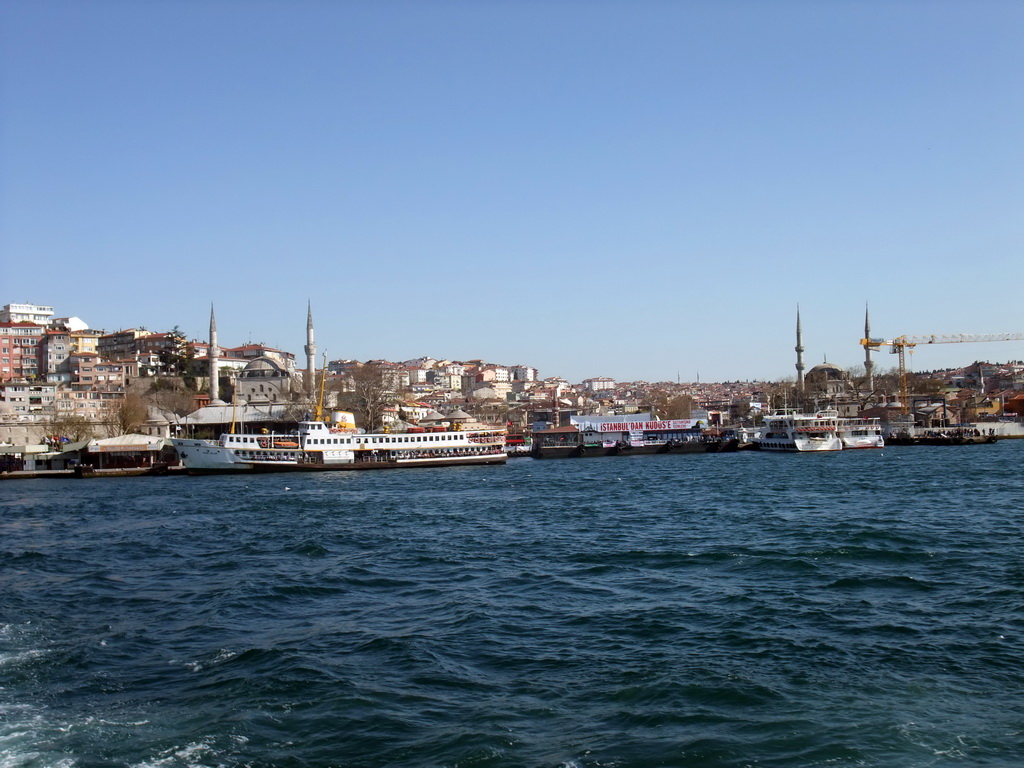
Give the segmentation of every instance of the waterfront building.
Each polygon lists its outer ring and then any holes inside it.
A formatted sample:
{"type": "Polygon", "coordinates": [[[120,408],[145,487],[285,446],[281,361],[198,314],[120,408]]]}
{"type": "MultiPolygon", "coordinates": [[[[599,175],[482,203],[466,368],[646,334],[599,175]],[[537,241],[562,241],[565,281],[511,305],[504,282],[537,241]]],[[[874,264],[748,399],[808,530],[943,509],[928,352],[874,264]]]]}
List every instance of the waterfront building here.
{"type": "Polygon", "coordinates": [[[291,373],[275,359],[270,357],[260,357],[248,362],[235,379],[235,395],[238,401],[258,406],[288,402],[292,400],[296,394],[301,394],[304,388],[300,382],[294,381],[291,373]]]}

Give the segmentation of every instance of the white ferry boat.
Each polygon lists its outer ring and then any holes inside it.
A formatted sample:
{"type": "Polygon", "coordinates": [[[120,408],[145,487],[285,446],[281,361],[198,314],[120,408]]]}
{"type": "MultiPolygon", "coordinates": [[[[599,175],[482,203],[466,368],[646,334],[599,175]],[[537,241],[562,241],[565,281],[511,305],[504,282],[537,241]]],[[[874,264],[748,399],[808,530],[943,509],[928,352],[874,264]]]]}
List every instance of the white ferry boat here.
{"type": "Polygon", "coordinates": [[[363,433],[315,420],[300,422],[295,434],[222,434],[218,441],[178,438],[170,440],[189,474],[306,471],[361,470],[413,467],[490,464],[506,463],[507,458],[504,444],[505,430],[500,428],[442,427],[412,428],[405,432],[385,433],[363,433]]]}
{"type": "Polygon", "coordinates": [[[844,418],[839,420],[838,434],[843,444],[844,449],[884,448],[885,444],[880,418],[844,418]]]}
{"type": "Polygon", "coordinates": [[[774,412],[766,417],[761,433],[754,441],[760,450],[769,451],[799,452],[838,451],[843,449],[843,442],[838,433],[839,425],[839,413],[831,409],[819,411],[814,414],[802,414],[792,410],[784,409],[774,412]]]}

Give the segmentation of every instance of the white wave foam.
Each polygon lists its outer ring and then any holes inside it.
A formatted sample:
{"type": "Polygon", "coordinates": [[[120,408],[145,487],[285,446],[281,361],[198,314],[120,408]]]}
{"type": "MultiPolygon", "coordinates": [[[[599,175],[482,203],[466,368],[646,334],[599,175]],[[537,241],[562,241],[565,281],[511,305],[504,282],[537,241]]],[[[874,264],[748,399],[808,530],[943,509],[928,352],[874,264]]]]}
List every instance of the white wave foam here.
{"type": "Polygon", "coordinates": [[[43,657],[48,654],[45,650],[32,649],[11,653],[0,653],[0,667],[12,667],[21,665],[43,657]]]}
{"type": "Polygon", "coordinates": [[[43,764],[51,768],[72,768],[75,764],[74,760],[65,756],[47,755],[38,750],[43,735],[53,730],[53,725],[47,721],[42,711],[29,705],[0,702],[0,768],[20,768],[43,764]]]}
{"type": "Polygon", "coordinates": [[[214,765],[222,765],[216,761],[217,755],[216,750],[210,745],[204,742],[197,742],[181,747],[176,747],[162,752],[150,760],[132,765],[131,768],[202,768],[214,765]]]}

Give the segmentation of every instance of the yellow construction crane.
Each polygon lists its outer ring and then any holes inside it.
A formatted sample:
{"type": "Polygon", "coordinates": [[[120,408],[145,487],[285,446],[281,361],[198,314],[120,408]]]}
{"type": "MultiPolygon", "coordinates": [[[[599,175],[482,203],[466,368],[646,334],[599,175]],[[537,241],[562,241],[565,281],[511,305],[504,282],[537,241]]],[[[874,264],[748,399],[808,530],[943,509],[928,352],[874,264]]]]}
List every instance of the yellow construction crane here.
{"type": "Polygon", "coordinates": [[[917,345],[924,344],[1005,341],[1024,340],[1024,333],[1005,333],[1003,334],[966,334],[911,336],[903,335],[890,340],[875,338],[863,338],[859,341],[862,346],[872,349],[884,346],[891,347],[890,352],[898,355],[898,362],[901,408],[904,414],[909,413],[909,399],[907,381],[907,373],[905,356],[907,348],[912,352],[917,345]]]}

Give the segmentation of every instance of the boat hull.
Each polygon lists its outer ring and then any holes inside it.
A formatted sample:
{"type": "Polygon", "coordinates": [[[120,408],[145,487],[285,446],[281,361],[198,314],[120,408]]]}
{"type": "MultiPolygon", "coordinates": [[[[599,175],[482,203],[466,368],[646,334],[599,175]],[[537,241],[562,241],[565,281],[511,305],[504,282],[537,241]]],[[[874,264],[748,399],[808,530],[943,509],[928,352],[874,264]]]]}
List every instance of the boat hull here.
{"type": "Polygon", "coordinates": [[[891,437],[887,440],[890,445],[905,446],[940,446],[995,444],[998,437],[986,435],[987,436],[943,437],[922,436],[918,437],[891,437]]]}
{"type": "Polygon", "coordinates": [[[758,444],[759,450],[770,452],[795,452],[799,453],[812,452],[826,452],[839,451],[844,449],[843,442],[836,437],[830,440],[812,443],[806,442],[765,441],[758,444]]]}
{"type": "Polygon", "coordinates": [[[865,449],[876,449],[885,447],[884,438],[878,437],[876,438],[842,438],[844,450],[865,449]]]}
{"type": "Polygon", "coordinates": [[[634,446],[626,445],[607,446],[595,445],[547,446],[534,446],[530,454],[533,458],[546,459],[584,458],[616,456],[632,456],[666,454],[695,454],[734,451],[741,448],[737,440],[711,442],[691,441],[672,444],[658,444],[634,446]]]}
{"type": "Polygon", "coordinates": [[[507,456],[498,455],[490,457],[475,457],[462,459],[406,460],[379,461],[332,465],[312,464],[274,465],[257,463],[210,467],[194,466],[186,468],[186,472],[191,475],[288,473],[306,472],[367,471],[390,469],[401,469],[479,465],[491,465],[506,464],[507,456]]]}

